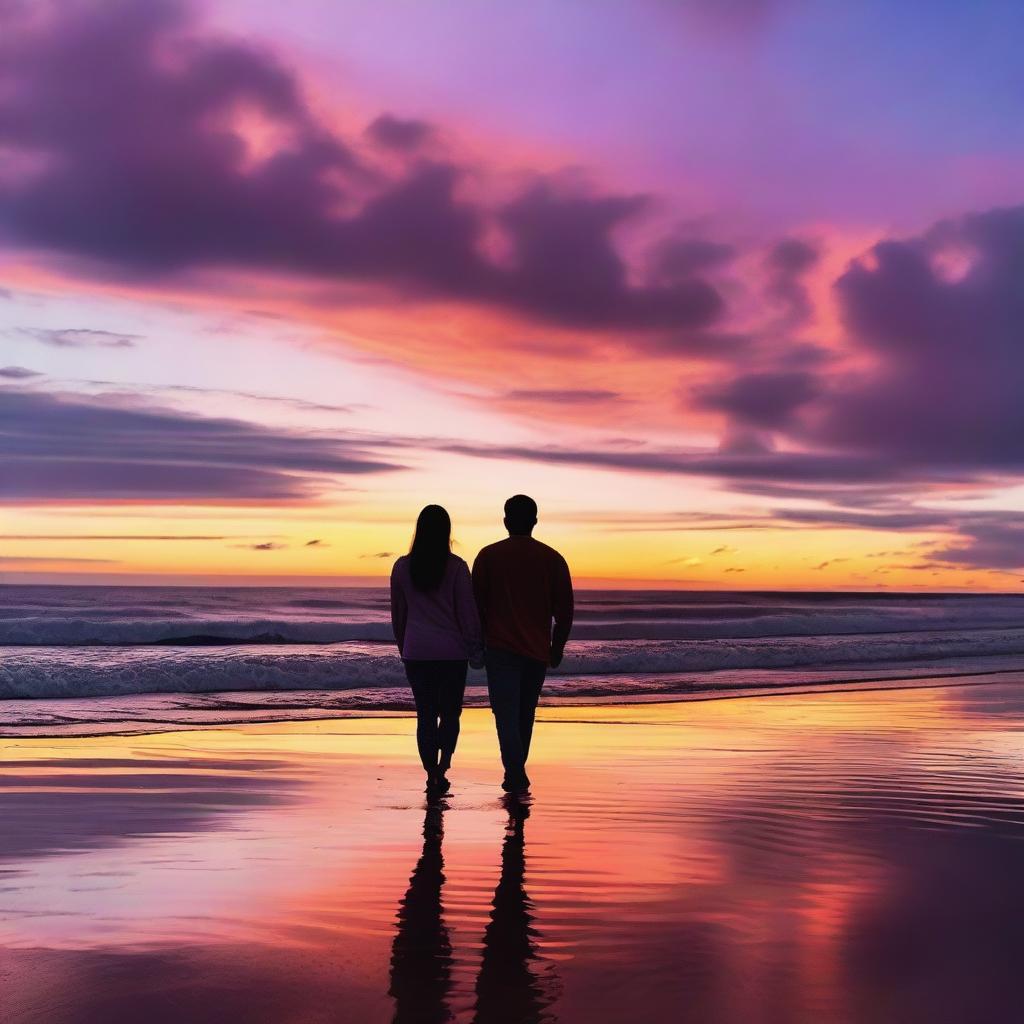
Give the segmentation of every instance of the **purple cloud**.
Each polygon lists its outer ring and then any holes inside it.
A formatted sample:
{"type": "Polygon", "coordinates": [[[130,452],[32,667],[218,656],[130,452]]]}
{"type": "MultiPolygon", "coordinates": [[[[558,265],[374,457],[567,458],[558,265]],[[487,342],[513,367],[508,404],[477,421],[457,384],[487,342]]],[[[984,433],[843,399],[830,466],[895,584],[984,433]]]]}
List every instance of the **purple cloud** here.
{"type": "Polygon", "coordinates": [[[704,281],[690,277],[672,285],[631,286],[628,282],[627,267],[612,243],[612,231],[647,208],[647,197],[564,195],[543,184],[531,188],[502,211],[501,220],[513,241],[516,265],[501,285],[514,302],[529,306],[546,318],[572,326],[643,328],[699,327],[716,319],[723,305],[716,291],[704,281]]]}
{"type": "Polygon", "coordinates": [[[781,482],[785,486],[843,484],[853,485],[903,483],[906,467],[879,457],[811,452],[758,452],[754,454],[637,448],[595,448],[529,447],[439,442],[439,447],[454,453],[490,459],[518,459],[537,462],[643,472],[715,477],[728,481],[734,488],[744,488],[755,482],[781,482]]]}
{"type": "Polygon", "coordinates": [[[699,408],[721,411],[729,415],[733,422],[748,427],[768,429],[778,429],[788,425],[796,411],[817,397],[822,387],[819,376],[805,371],[755,373],[743,375],[721,384],[703,386],[693,391],[693,403],[699,408]]]}
{"type": "MultiPolygon", "coordinates": [[[[749,373],[727,381],[702,385],[693,392],[696,406],[727,413],[729,436],[754,439],[751,456],[761,447],[765,465],[773,465],[772,435],[779,435],[807,450],[801,459],[820,457],[855,466],[858,459],[879,460],[881,472],[858,482],[825,473],[800,480],[780,465],[778,475],[745,480],[725,476],[733,490],[785,498],[800,496],[833,504],[831,509],[775,511],[789,522],[885,530],[931,530],[950,534],[953,540],[937,554],[949,564],[1015,569],[1022,563],[1021,537],[1014,512],[969,516],[917,507],[910,498],[928,488],[984,483],[997,486],[1018,480],[1024,471],[1024,365],[1020,329],[1024,315],[1024,206],[972,214],[940,223],[916,237],[880,243],[841,276],[835,286],[851,352],[865,358],[857,372],[838,372],[827,359],[787,358],[798,347],[785,344],[774,355],[776,365],[796,368],[749,373]]],[[[775,247],[772,259],[788,271],[798,271],[812,263],[814,254],[791,245],[775,247]]]]}
{"type": "Polygon", "coordinates": [[[71,500],[236,501],[286,502],[314,496],[326,478],[383,472],[401,467],[366,452],[360,443],[340,437],[275,430],[237,420],[188,415],[163,409],[112,404],[109,400],[0,388],[0,434],[5,438],[0,464],[0,502],[71,500]]]}
{"type": "MultiPolygon", "coordinates": [[[[407,160],[404,170],[387,171],[313,116],[293,75],[263,49],[194,31],[180,2],[117,1],[69,9],[49,21],[19,23],[16,8],[3,8],[0,70],[7,83],[0,102],[0,145],[38,158],[36,169],[0,184],[0,227],[13,244],[80,260],[95,271],[136,281],[224,266],[386,286],[408,297],[486,303],[554,324],[600,330],[696,330],[712,324],[723,308],[713,286],[693,276],[672,284],[634,283],[612,237],[619,228],[648,209],[646,197],[597,195],[536,180],[497,212],[458,194],[467,171],[452,160],[407,160]],[[233,115],[241,108],[282,131],[291,141],[270,155],[255,153],[233,115]],[[484,252],[483,239],[488,230],[505,234],[510,259],[498,262],[484,252]]],[[[372,136],[409,140],[419,129],[388,115],[372,124],[372,136]]]]}
{"type": "Polygon", "coordinates": [[[941,224],[917,238],[880,243],[871,252],[869,261],[856,262],[837,283],[837,290],[853,343],[873,355],[877,368],[867,373],[836,382],[814,437],[821,443],[887,453],[919,464],[968,466],[983,469],[1024,470],[1024,354],[1020,345],[1024,316],[1024,206],[975,214],[941,224]]]}
{"type": "Polygon", "coordinates": [[[621,400],[622,396],[617,392],[604,389],[542,389],[512,389],[501,395],[504,399],[516,402],[528,402],[576,405],[597,404],[621,400]]]}
{"type": "Polygon", "coordinates": [[[965,525],[961,531],[961,539],[957,542],[935,549],[930,553],[932,558],[948,563],[970,567],[1006,570],[1019,570],[1024,568],[1024,516],[1007,516],[1004,521],[996,520],[965,525]]]}
{"type": "Polygon", "coordinates": [[[126,348],[135,347],[139,338],[135,335],[91,329],[63,329],[19,328],[18,333],[47,345],[60,348],[126,348]]]}
{"type": "Polygon", "coordinates": [[[732,261],[736,254],[735,246],[704,238],[680,237],[666,239],[656,247],[652,255],[652,266],[654,277],[665,283],[679,282],[732,261]]]}
{"type": "Polygon", "coordinates": [[[417,150],[429,143],[435,136],[435,130],[433,126],[424,121],[400,118],[390,114],[382,114],[372,121],[365,131],[370,140],[381,147],[407,153],[417,150]]]}
{"type": "Polygon", "coordinates": [[[766,257],[764,263],[768,275],[767,294],[770,300],[785,311],[787,326],[794,327],[807,320],[812,308],[810,298],[802,281],[802,276],[817,263],[819,256],[817,249],[808,242],[795,238],[786,238],[775,244],[766,257]]]}

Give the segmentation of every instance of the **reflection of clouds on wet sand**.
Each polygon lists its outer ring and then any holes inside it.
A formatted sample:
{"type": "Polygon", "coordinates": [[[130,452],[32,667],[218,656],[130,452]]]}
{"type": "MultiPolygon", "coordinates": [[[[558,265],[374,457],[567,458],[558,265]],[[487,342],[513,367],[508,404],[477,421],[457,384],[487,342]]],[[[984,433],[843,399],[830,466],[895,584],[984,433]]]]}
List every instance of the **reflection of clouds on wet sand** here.
{"type": "Polygon", "coordinates": [[[190,946],[170,949],[0,950],[0,970],[4,977],[4,1024],[40,1024],[60,1021],[69,1024],[217,1024],[238,1021],[278,1024],[283,1021],[373,1021],[386,1019],[380,1015],[380,993],[370,985],[346,953],[309,955],[308,950],[240,945],[206,945],[198,936],[190,946]]]}
{"type": "Polygon", "coordinates": [[[95,849],[146,836],[216,828],[217,818],[251,807],[286,802],[295,783],[283,770],[288,764],[279,760],[254,759],[248,760],[109,758],[46,758],[22,760],[6,758],[0,767],[0,818],[6,825],[0,833],[0,861],[48,853],[95,849]]]}
{"type": "Polygon", "coordinates": [[[895,836],[887,853],[894,867],[886,885],[876,888],[858,903],[848,924],[845,979],[860,1019],[919,1024],[972,1021],[996,1022],[1017,1019],[1024,1001],[1024,978],[1019,967],[1024,945],[1024,884],[1021,879],[1023,824],[1019,806],[1012,840],[987,827],[936,834],[922,831],[895,836]]]}
{"type": "Polygon", "coordinates": [[[498,798],[493,726],[487,713],[467,710],[449,798],[424,807],[409,719],[377,718],[134,737],[21,742],[4,764],[0,797],[10,812],[0,843],[6,872],[0,885],[0,958],[15,1024],[232,1019],[271,1024],[287,1019],[504,1021],[681,1020],[908,1024],[1011,1019],[1023,996],[1014,956],[1024,947],[1024,881],[1018,869],[1024,828],[1024,782],[1016,768],[1024,751],[1024,696],[1008,686],[825,695],[622,708],[544,708],[536,740],[533,801],[526,807],[498,798]]]}

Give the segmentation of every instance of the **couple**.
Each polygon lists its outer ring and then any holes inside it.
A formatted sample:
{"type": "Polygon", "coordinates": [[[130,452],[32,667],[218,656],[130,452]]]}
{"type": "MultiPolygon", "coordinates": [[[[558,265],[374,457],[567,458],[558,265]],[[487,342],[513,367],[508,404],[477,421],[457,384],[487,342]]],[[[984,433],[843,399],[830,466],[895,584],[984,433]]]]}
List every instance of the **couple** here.
{"type": "Polygon", "coordinates": [[[457,742],[468,665],[486,668],[489,698],[495,721],[505,775],[501,788],[517,793],[530,787],[526,767],[536,708],[547,668],[560,664],[573,619],[573,591],[567,563],[557,551],[531,537],[539,512],[532,498],[519,494],[505,501],[504,521],[509,537],[480,550],[471,573],[465,561],[451,553],[451,521],[443,507],[428,504],[420,513],[409,555],[398,558],[391,575],[391,609],[393,630],[415,700],[417,715],[417,743],[429,793],[442,794],[451,787],[447,774],[457,742]]]}

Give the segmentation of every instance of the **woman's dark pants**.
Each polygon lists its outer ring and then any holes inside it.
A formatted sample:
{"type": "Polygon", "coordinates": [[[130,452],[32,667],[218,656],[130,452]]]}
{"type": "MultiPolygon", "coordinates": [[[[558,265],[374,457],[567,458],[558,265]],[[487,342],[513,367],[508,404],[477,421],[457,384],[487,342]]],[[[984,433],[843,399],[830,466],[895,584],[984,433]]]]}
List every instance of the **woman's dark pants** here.
{"type": "Polygon", "coordinates": [[[468,665],[467,660],[405,660],[404,664],[408,680],[413,692],[417,713],[417,744],[423,768],[430,774],[447,771],[457,744],[468,665]]]}

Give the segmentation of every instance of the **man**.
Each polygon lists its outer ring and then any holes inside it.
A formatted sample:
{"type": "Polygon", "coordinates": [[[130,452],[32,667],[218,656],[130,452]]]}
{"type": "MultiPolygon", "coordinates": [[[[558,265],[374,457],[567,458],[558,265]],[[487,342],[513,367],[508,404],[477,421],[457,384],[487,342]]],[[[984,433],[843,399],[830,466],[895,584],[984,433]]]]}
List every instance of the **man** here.
{"type": "Polygon", "coordinates": [[[557,551],[531,537],[539,513],[533,498],[519,494],[507,499],[504,508],[504,524],[510,537],[481,549],[472,570],[474,592],[485,635],[486,649],[485,659],[490,703],[494,714],[505,776],[502,786],[508,792],[525,790],[530,784],[526,769],[537,704],[548,666],[557,667],[561,662],[573,620],[573,590],[567,562],[557,551]]]}

